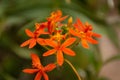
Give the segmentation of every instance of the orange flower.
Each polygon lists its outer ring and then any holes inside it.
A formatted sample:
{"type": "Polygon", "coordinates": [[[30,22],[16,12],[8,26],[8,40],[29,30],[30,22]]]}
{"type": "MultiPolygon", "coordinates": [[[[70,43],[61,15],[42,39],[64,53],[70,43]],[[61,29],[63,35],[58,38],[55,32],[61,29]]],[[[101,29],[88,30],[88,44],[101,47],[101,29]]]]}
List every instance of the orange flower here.
{"type": "Polygon", "coordinates": [[[48,31],[51,35],[53,33],[55,29],[57,24],[55,23],[60,22],[66,19],[68,16],[66,16],[62,17],[62,12],[59,10],[56,11],[51,13],[51,16],[47,18],[48,22],[48,31]]]}
{"type": "Polygon", "coordinates": [[[73,56],[75,56],[75,54],[71,49],[67,48],[69,46],[74,43],[76,39],[74,38],[69,38],[62,44],[56,43],[55,41],[49,40],[46,41],[49,46],[53,47],[54,48],[44,53],[43,56],[48,56],[53,54],[56,53],[57,59],[57,63],[61,66],[62,65],[64,61],[63,55],[62,51],[63,52],[68,55],[73,56]]]}
{"type": "Polygon", "coordinates": [[[77,21],[74,25],[75,29],[76,30],[70,29],[70,33],[75,36],[79,37],[81,40],[82,46],[85,48],[89,48],[89,46],[87,42],[89,42],[93,44],[97,44],[99,42],[91,37],[99,37],[97,38],[101,37],[99,34],[92,32],[92,26],[91,25],[87,23],[85,25],[79,20],[81,19],[77,19],[77,21]]]}
{"type": "Polygon", "coordinates": [[[40,30],[37,29],[33,32],[32,32],[28,29],[25,30],[25,31],[28,36],[32,38],[24,42],[19,46],[23,47],[29,45],[29,48],[33,48],[36,44],[36,42],[40,44],[41,45],[45,45],[45,43],[44,39],[38,37],[42,34],[48,34],[42,30],[44,29],[38,29],[40,30]]]}
{"type": "Polygon", "coordinates": [[[43,76],[45,80],[49,80],[48,75],[45,73],[48,72],[54,69],[56,66],[55,64],[48,64],[47,66],[43,67],[38,56],[36,54],[32,53],[31,56],[32,59],[32,63],[33,69],[24,69],[23,72],[30,74],[37,73],[34,79],[35,80],[40,80],[42,76],[43,76]]]}

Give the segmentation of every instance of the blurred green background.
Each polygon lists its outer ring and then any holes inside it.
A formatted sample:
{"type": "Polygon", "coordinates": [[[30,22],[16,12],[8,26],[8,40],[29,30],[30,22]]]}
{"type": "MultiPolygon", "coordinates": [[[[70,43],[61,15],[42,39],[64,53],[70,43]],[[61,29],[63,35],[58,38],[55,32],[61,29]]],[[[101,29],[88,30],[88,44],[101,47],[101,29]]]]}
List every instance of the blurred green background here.
{"type": "MultiPolygon", "coordinates": [[[[65,59],[66,58],[71,61],[71,62],[75,67],[82,78],[82,80],[116,80],[120,80],[120,76],[118,76],[114,79],[114,74],[112,78],[110,74],[107,78],[102,71],[101,73],[102,68],[107,65],[107,64],[120,59],[120,6],[120,0],[0,0],[0,80],[33,80],[33,79],[35,75],[31,75],[23,73],[22,69],[29,67],[31,67],[31,64],[30,53],[33,52],[37,53],[40,57],[43,64],[46,65],[47,63],[54,62],[53,58],[55,57],[53,56],[43,58],[42,53],[46,51],[45,49],[38,45],[33,49],[28,49],[27,47],[21,48],[19,45],[28,38],[25,34],[24,31],[25,28],[33,29],[36,22],[40,22],[45,21],[45,20],[49,15],[52,11],[59,9],[63,11],[63,15],[66,15],[73,16],[73,22],[78,17],[84,22],[88,21],[89,23],[93,25],[94,29],[94,32],[98,33],[102,35],[102,39],[99,39],[99,44],[97,45],[90,45],[90,49],[89,50],[85,49],[79,45],[74,47],[73,49],[76,53],[76,57],[70,57],[65,55],[65,59]],[[112,48],[114,47],[115,52],[111,53],[112,48]],[[111,57],[108,57],[110,53],[111,57]]],[[[61,67],[56,68],[54,71],[48,73],[50,80],[77,80],[77,78],[73,71],[67,63],[63,63],[65,64],[61,67]]],[[[120,72],[119,68],[115,68],[120,72]]],[[[120,66],[120,63],[116,65],[120,66]]],[[[115,67],[110,68],[111,69],[115,67]]]]}

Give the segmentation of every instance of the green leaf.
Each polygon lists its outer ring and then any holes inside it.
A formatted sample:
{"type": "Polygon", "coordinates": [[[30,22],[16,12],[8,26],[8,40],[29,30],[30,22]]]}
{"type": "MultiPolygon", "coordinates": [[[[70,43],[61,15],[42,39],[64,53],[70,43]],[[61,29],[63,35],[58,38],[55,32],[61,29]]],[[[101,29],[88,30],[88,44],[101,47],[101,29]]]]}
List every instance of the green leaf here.
{"type": "MultiPolygon", "coordinates": [[[[34,49],[21,48],[17,43],[12,40],[11,39],[10,37],[4,34],[4,38],[2,37],[1,36],[0,40],[2,44],[0,46],[7,48],[11,50],[17,55],[20,57],[28,59],[30,58],[30,53],[32,52],[36,53],[38,52],[34,49]]],[[[3,36],[3,35],[2,34],[2,36],[3,36]]]]}
{"type": "Polygon", "coordinates": [[[13,51],[19,56],[23,58],[30,59],[30,53],[33,53],[31,52],[36,53],[37,53],[37,51],[28,49],[29,48],[21,48],[21,47],[17,45],[13,45],[11,49],[13,50],[11,51],[13,51]]]}

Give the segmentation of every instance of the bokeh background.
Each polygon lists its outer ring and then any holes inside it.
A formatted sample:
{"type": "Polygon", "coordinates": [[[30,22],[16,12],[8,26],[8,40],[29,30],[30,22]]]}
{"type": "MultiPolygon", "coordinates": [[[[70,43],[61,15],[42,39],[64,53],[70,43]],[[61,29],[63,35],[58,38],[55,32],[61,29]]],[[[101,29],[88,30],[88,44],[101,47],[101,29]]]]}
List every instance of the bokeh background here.
{"type": "MultiPolygon", "coordinates": [[[[49,15],[52,11],[57,10],[59,9],[63,11],[63,15],[66,15],[73,16],[73,22],[78,17],[84,22],[88,21],[89,23],[93,25],[94,31],[102,35],[102,38],[99,39],[99,44],[97,45],[90,45],[90,49],[85,49],[79,45],[74,47],[73,49],[76,53],[75,57],[64,56],[71,61],[71,62],[75,67],[82,78],[82,80],[120,80],[120,27],[120,0],[0,0],[0,80],[33,80],[33,79],[35,75],[31,75],[23,73],[22,70],[23,69],[27,67],[31,67],[31,64],[30,53],[33,52],[37,53],[40,57],[43,64],[45,65],[50,62],[51,62],[55,61],[53,60],[54,56],[47,57],[43,58],[42,53],[46,51],[44,48],[38,45],[33,49],[29,49],[26,47],[22,48],[21,49],[19,45],[28,38],[25,34],[24,31],[25,28],[29,28],[29,29],[33,30],[34,26],[35,23],[45,21],[45,20],[49,15]]],[[[61,67],[56,68],[54,71],[48,73],[50,80],[77,80],[77,78],[73,71],[67,63],[63,63],[65,64],[61,67]]]]}

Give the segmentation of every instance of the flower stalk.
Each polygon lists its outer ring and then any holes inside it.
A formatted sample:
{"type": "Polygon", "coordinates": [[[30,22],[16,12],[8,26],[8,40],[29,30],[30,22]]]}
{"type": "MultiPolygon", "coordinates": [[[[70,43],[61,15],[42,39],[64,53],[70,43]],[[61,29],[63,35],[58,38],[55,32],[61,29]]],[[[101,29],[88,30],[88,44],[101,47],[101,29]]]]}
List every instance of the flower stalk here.
{"type": "Polygon", "coordinates": [[[79,74],[72,64],[69,60],[65,59],[65,62],[68,63],[71,68],[72,68],[78,79],[79,80],[81,80],[81,78],[79,74]]]}

